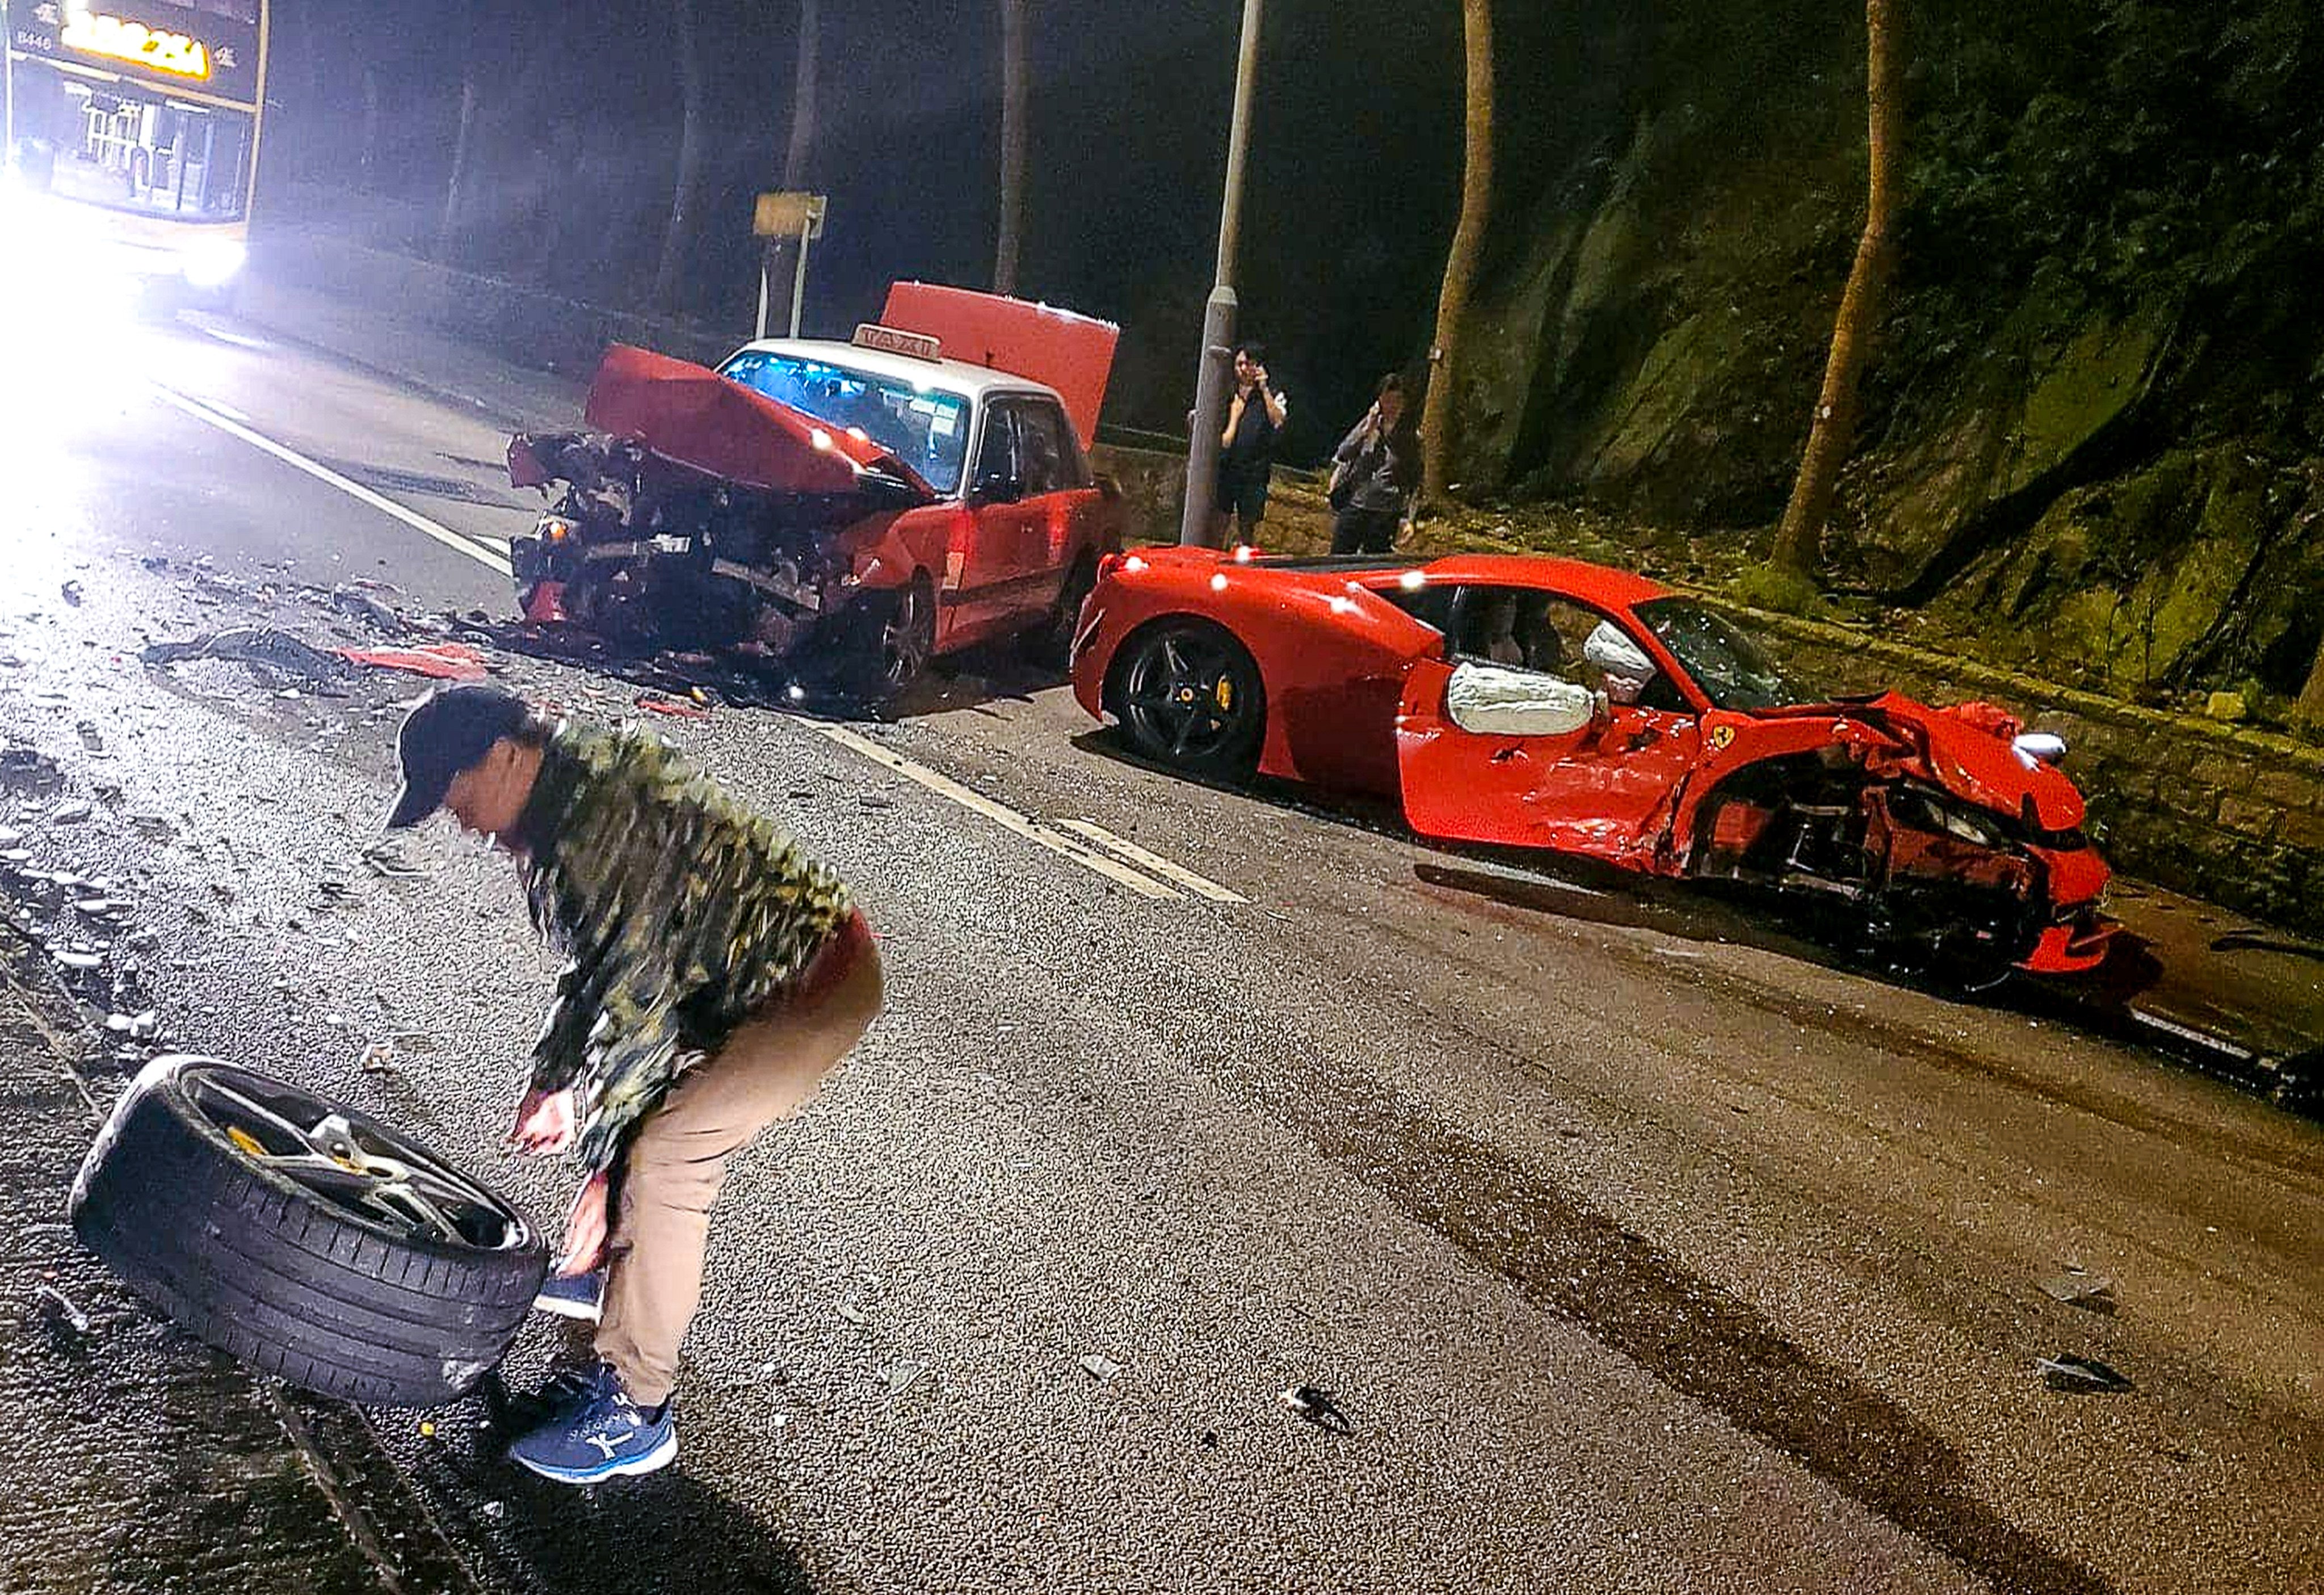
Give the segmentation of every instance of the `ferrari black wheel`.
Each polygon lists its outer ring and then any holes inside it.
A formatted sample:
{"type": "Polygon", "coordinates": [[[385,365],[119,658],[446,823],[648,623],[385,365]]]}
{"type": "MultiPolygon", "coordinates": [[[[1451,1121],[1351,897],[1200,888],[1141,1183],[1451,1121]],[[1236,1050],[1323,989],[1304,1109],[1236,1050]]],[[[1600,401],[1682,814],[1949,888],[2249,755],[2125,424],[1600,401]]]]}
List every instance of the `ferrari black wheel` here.
{"type": "Polygon", "coordinates": [[[1264,724],[1264,695],[1256,663],[1242,645],[1223,630],[1204,621],[1166,622],[1131,640],[1116,668],[1115,708],[1132,746],[1149,758],[1195,773],[1232,779],[1247,775],[1254,766],[1264,724]]]}

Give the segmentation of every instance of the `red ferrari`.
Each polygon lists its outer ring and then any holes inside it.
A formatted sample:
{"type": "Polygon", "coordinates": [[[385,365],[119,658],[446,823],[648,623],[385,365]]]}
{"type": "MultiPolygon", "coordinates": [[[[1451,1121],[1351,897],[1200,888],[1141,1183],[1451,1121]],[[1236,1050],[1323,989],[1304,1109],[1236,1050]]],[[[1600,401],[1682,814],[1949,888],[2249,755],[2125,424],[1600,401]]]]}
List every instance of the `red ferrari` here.
{"type": "Polygon", "coordinates": [[[1463,555],[1421,564],[1381,558],[1301,558],[1154,548],[1107,558],[1077,625],[1071,656],[1077,698],[1093,715],[1113,718],[1142,755],[1194,773],[1233,779],[1255,773],[1397,799],[1414,830],[1431,838],[1577,853],[1655,876],[1737,881],[1853,908],[1882,944],[1950,971],[2071,973],[2100,963],[2114,926],[2100,911],[2110,871],[2083,833],[2084,798],[2057,767],[2065,749],[1989,704],[1933,708],[1894,693],[1834,700],[1797,687],[1762,647],[1718,612],[1638,576],[1570,559],[1463,555]]]}

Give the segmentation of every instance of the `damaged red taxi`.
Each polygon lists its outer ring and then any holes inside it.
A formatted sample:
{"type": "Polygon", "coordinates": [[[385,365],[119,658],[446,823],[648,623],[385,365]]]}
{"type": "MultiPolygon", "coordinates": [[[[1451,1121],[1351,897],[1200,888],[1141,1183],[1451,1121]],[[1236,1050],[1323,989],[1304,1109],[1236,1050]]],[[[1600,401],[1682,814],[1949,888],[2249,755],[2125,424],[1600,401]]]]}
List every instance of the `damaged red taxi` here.
{"type": "Polygon", "coordinates": [[[1152,548],[1105,560],[1072,646],[1074,688],[1085,710],[1118,721],[1132,747],[1160,763],[1228,779],[1256,773],[1396,799],[1415,831],[1438,840],[1574,853],[1655,876],[1733,881],[1845,908],[1885,950],[1956,973],[2072,973],[2101,963],[2115,925],[2102,912],[2109,871],[2084,832],[2085,799],[2058,766],[2065,748],[1989,704],[1934,708],[1894,693],[1834,699],[1799,686],[1757,641],[1718,611],[1637,576],[1572,560],[1464,555],[1423,563],[1152,548]]]}
{"type": "Polygon", "coordinates": [[[517,436],[508,453],[514,484],[545,489],[552,502],[532,535],[511,545],[519,604],[529,622],[573,624],[622,647],[727,650],[863,702],[882,702],[905,691],[934,657],[1011,636],[1060,659],[1101,558],[1120,548],[1124,511],[1117,489],[1093,472],[1088,455],[1118,334],[1111,325],[1023,301],[933,285],[898,283],[880,323],[859,327],[853,341],[767,340],[746,345],[715,370],[624,346],[608,350],[586,401],[586,430],[517,436]]]}

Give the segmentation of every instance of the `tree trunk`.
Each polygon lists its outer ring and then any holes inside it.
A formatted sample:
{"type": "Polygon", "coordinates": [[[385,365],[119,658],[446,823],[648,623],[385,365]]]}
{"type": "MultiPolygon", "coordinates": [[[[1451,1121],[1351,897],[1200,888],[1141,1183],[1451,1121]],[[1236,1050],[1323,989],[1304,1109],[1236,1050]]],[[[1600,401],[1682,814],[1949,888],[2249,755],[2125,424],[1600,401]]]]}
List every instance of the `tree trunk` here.
{"type": "Polygon", "coordinates": [[[996,293],[1013,294],[1017,290],[1024,212],[1024,180],[1027,160],[1028,125],[1027,0],[1001,0],[1002,27],[1001,158],[998,234],[993,283],[996,293]]]}
{"type": "Polygon", "coordinates": [[[816,115],[819,18],[819,0],[800,0],[798,55],[790,128],[783,172],[783,187],[788,190],[800,190],[805,185],[816,115]]]}
{"type": "Polygon", "coordinates": [[[451,263],[457,225],[463,210],[471,157],[473,132],[478,91],[474,59],[474,29],[470,30],[469,64],[464,71],[458,122],[450,174],[438,226],[434,254],[438,263],[451,263]]]}
{"type": "Polygon", "coordinates": [[[1489,217],[1494,161],[1495,68],[1490,0],[1462,0],[1465,55],[1465,147],[1462,206],[1443,281],[1422,424],[1423,503],[1432,506],[1442,502],[1447,489],[1460,340],[1489,217]]]}
{"type": "Polygon", "coordinates": [[[1895,57],[1888,0],[1866,0],[1868,63],[1868,197],[1865,228],[1838,313],[1826,372],[1798,476],[1776,539],[1771,562],[1781,568],[1813,578],[1820,572],[1821,540],[1839,474],[1850,451],[1862,375],[1871,338],[1880,317],[1894,253],[1892,234],[1899,115],[1895,57]]]}
{"type": "Polygon", "coordinates": [[[2297,702],[2295,718],[2309,727],[2324,727],[2324,642],[2320,642],[2309,676],[2297,702]]]}
{"type": "Polygon", "coordinates": [[[381,123],[381,86],[376,69],[365,67],[362,78],[364,113],[359,156],[359,187],[364,192],[374,191],[381,123]]]}
{"type": "MultiPolygon", "coordinates": [[[[800,0],[798,48],[789,131],[782,175],[782,188],[788,191],[807,191],[816,122],[819,63],[819,0],[800,0]]],[[[788,329],[788,309],[798,265],[799,240],[787,237],[762,240],[762,270],[766,272],[770,296],[770,319],[774,326],[788,329]]]]}
{"type": "Polygon", "coordinates": [[[706,144],[706,76],[696,11],[697,0],[676,0],[673,9],[684,118],[678,175],[671,209],[651,296],[651,303],[663,313],[677,310],[689,237],[698,206],[706,144]]]}

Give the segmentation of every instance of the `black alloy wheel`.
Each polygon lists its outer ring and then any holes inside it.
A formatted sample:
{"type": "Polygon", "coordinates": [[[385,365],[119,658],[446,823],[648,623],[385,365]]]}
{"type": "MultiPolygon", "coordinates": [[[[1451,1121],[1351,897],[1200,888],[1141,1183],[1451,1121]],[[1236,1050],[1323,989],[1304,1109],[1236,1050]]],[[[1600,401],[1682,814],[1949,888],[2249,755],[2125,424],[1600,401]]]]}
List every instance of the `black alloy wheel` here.
{"type": "Polygon", "coordinates": [[[918,683],[927,670],[935,652],[936,621],[935,595],[924,575],[900,588],[864,593],[837,618],[833,636],[835,646],[818,672],[825,688],[859,707],[878,708],[895,702],[918,683]]]}
{"type": "Polygon", "coordinates": [[[1246,777],[1254,767],[1264,722],[1264,695],[1256,664],[1242,645],[1222,629],[1204,622],[1165,622],[1132,641],[1119,666],[1114,706],[1133,745],[1147,757],[1194,773],[1225,778],[1246,777]]]}
{"type": "Polygon", "coordinates": [[[296,1086],[214,1058],[175,1056],[149,1064],[115,1108],[76,1177],[69,1210],[77,1235],[151,1305],[208,1343],[301,1388],[367,1404],[426,1407],[457,1400],[501,1360],[523,1323],[549,1266],[545,1240],[520,1211],[441,1158],[368,1116],[296,1086]]]}

